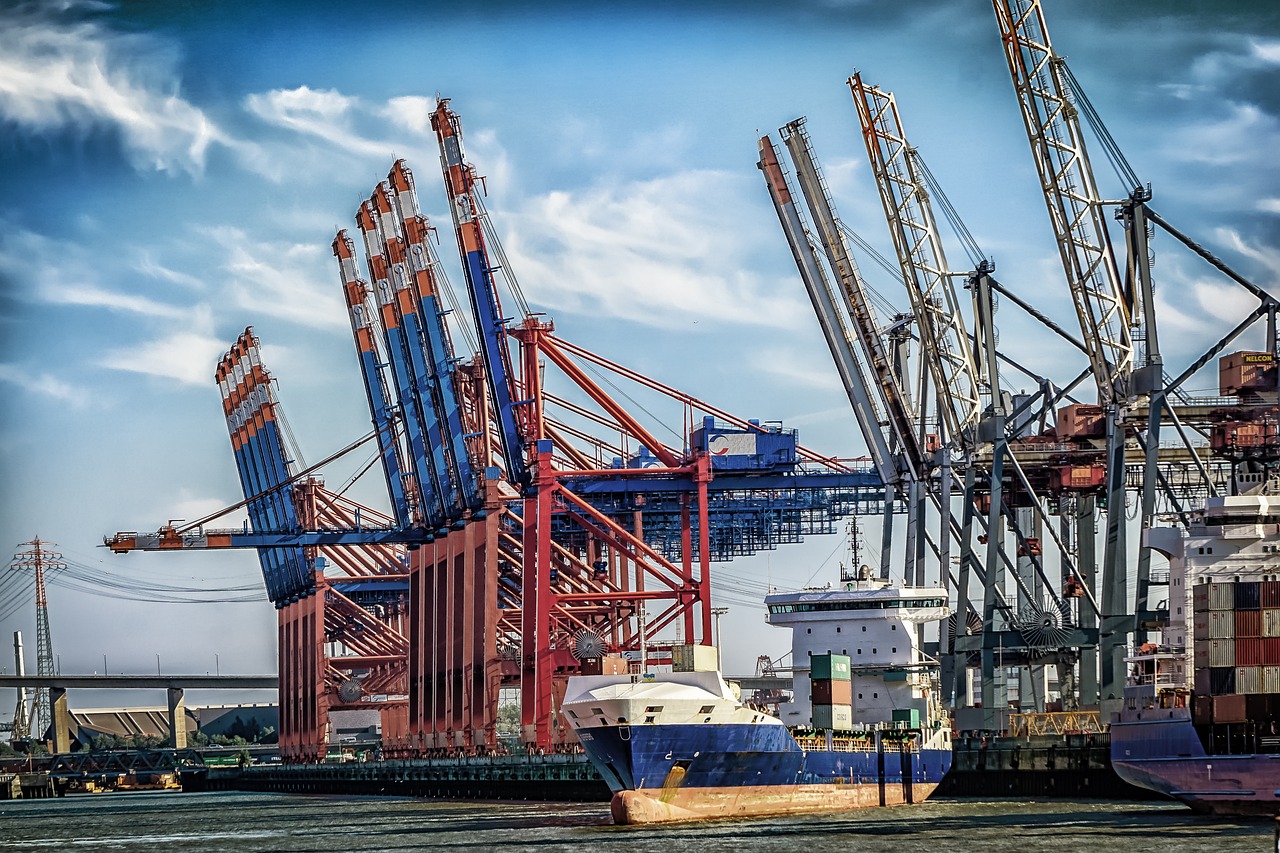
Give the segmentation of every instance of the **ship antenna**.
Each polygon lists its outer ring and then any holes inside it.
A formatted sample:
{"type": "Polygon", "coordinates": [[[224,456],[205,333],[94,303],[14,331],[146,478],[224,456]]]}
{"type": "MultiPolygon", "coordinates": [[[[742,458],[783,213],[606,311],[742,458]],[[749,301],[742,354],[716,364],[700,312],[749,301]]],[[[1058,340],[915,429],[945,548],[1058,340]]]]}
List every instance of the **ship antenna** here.
{"type": "Polygon", "coordinates": [[[840,566],[840,582],[846,583],[858,580],[858,569],[861,564],[860,553],[860,533],[858,520],[854,518],[848,523],[847,530],[849,541],[849,564],[842,562],[840,566]]]}

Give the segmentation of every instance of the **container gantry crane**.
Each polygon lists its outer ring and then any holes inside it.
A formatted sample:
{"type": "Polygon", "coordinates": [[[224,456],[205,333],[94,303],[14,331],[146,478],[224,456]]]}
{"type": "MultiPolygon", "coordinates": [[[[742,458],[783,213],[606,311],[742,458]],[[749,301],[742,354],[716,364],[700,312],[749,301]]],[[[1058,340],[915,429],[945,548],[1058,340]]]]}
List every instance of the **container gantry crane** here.
{"type": "Polygon", "coordinates": [[[341,232],[333,243],[375,431],[317,465],[298,472],[280,443],[261,444],[258,426],[278,417],[265,368],[240,370],[254,382],[235,381],[236,365],[258,346],[249,334],[233,348],[224,396],[273,404],[266,414],[252,407],[233,423],[233,440],[253,451],[236,453],[246,500],[252,524],[234,531],[205,528],[214,517],[151,534],[121,533],[107,541],[115,551],[256,547],[281,615],[282,736],[288,760],[317,760],[323,753],[326,710],[361,703],[373,688],[408,698],[383,706],[384,743],[390,755],[430,755],[495,747],[497,691],[504,686],[520,687],[525,741],[548,748],[571,736],[555,717],[557,689],[582,664],[570,653],[583,631],[648,663],[656,634],[678,627],[686,643],[711,643],[710,563],[834,530],[834,520],[876,502],[885,485],[874,472],[798,448],[794,432],[737,418],[554,336],[552,325],[529,314],[513,329],[501,317],[493,272],[506,261],[487,224],[473,169],[462,157],[460,123],[443,100],[434,117],[480,344],[481,358],[465,364],[453,359],[439,302],[426,220],[418,215],[409,169],[400,161],[357,216],[373,287],[361,280],[353,241],[341,232]],[[313,470],[376,438],[394,516],[351,505],[312,479],[313,470]],[[675,400],[686,410],[686,444],[668,447],[591,378],[602,369],[675,400]],[[543,386],[548,381],[568,381],[577,404],[543,386]],[[425,472],[443,457],[445,479],[427,483],[425,472]],[[245,436],[235,430],[244,417],[255,425],[245,436]],[[616,440],[597,439],[592,427],[614,433],[616,440]]]}

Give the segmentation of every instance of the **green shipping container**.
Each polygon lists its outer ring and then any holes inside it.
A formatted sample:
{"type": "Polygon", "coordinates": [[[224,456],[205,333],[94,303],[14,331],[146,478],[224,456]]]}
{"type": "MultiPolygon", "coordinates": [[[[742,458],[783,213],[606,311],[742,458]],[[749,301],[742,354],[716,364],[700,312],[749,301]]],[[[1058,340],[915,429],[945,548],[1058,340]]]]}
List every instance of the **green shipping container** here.
{"type": "Polygon", "coordinates": [[[920,714],[919,709],[912,708],[910,709],[897,709],[892,711],[892,721],[895,723],[905,723],[911,728],[919,728],[920,724],[920,714]]]}
{"type": "Polygon", "coordinates": [[[845,655],[826,654],[812,656],[810,678],[814,680],[836,680],[847,681],[851,680],[850,658],[845,655]]]}

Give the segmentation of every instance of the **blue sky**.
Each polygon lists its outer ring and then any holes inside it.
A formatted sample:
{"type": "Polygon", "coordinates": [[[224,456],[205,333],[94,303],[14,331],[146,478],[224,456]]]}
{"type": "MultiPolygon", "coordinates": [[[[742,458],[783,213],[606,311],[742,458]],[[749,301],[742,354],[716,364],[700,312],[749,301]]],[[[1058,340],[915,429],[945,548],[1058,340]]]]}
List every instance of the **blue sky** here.
{"type": "MultiPolygon", "coordinates": [[[[425,213],[448,225],[426,113],[438,92],[462,115],[469,157],[488,178],[489,206],[527,297],[569,339],[732,411],[797,427],[806,446],[849,457],[865,452],[755,166],[757,135],[804,114],[843,219],[887,253],[892,251],[869,177],[845,80],[853,69],[897,95],[904,125],[1007,284],[1075,328],[988,2],[580,3],[7,3],[0,17],[0,544],[51,538],[78,565],[137,583],[247,585],[259,578],[253,554],[109,555],[97,546],[104,534],[197,517],[240,498],[212,368],[244,326],[255,325],[300,446],[312,462],[363,434],[369,423],[329,242],[397,156],[414,167],[425,213]]],[[[1140,175],[1155,186],[1154,208],[1262,285],[1273,288],[1280,265],[1280,11],[1271,2],[1236,2],[1224,13],[1193,2],[1062,0],[1049,4],[1051,34],[1140,175]]],[[[266,601],[199,606],[109,599],[54,585],[49,609],[63,672],[122,671],[200,671],[272,671],[274,616],[266,601]]],[[[787,647],[784,631],[761,633],[756,591],[830,577],[842,547],[836,536],[717,569],[740,586],[724,624],[730,670],[787,647]]],[[[1250,304],[1167,240],[1157,241],[1157,273],[1167,360],[1179,365],[1250,304]]],[[[1000,315],[1003,346],[1034,368],[1065,380],[1064,353],[1008,310],[1000,315]]],[[[3,634],[21,628],[34,649],[33,617],[27,608],[4,619],[3,634]]],[[[902,306],[900,286],[866,264],[872,284],[902,306]]],[[[1103,192],[1122,191],[1096,154],[1103,192]]],[[[379,502],[377,484],[359,484],[356,495],[379,502]]],[[[360,460],[328,474],[340,484],[360,460]]],[[[445,226],[442,257],[456,257],[445,226]]]]}

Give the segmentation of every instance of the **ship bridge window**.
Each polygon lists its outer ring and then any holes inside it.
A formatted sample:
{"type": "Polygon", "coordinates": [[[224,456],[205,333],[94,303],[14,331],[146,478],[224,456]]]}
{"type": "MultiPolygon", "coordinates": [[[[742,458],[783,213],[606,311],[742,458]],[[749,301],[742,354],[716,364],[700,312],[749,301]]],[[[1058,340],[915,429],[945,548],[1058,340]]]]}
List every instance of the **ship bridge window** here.
{"type": "Polygon", "coordinates": [[[648,714],[658,713],[663,711],[664,706],[646,706],[645,712],[648,714]]]}
{"type": "Polygon", "coordinates": [[[700,708],[698,713],[702,715],[711,714],[714,710],[714,705],[705,705],[700,708]]]}
{"type": "Polygon", "coordinates": [[[946,601],[940,598],[920,598],[918,599],[888,599],[849,601],[816,601],[769,605],[769,612],[773,614],[888,609],[898,609],[904,607],[945,607],[946,601]]]}
{"type": "Polygon", "coordinates": [[[604,714],[603,710],[599,708],[592,708],[590,712],[593,715],[599,716],[603,716],[604,714]]]}

